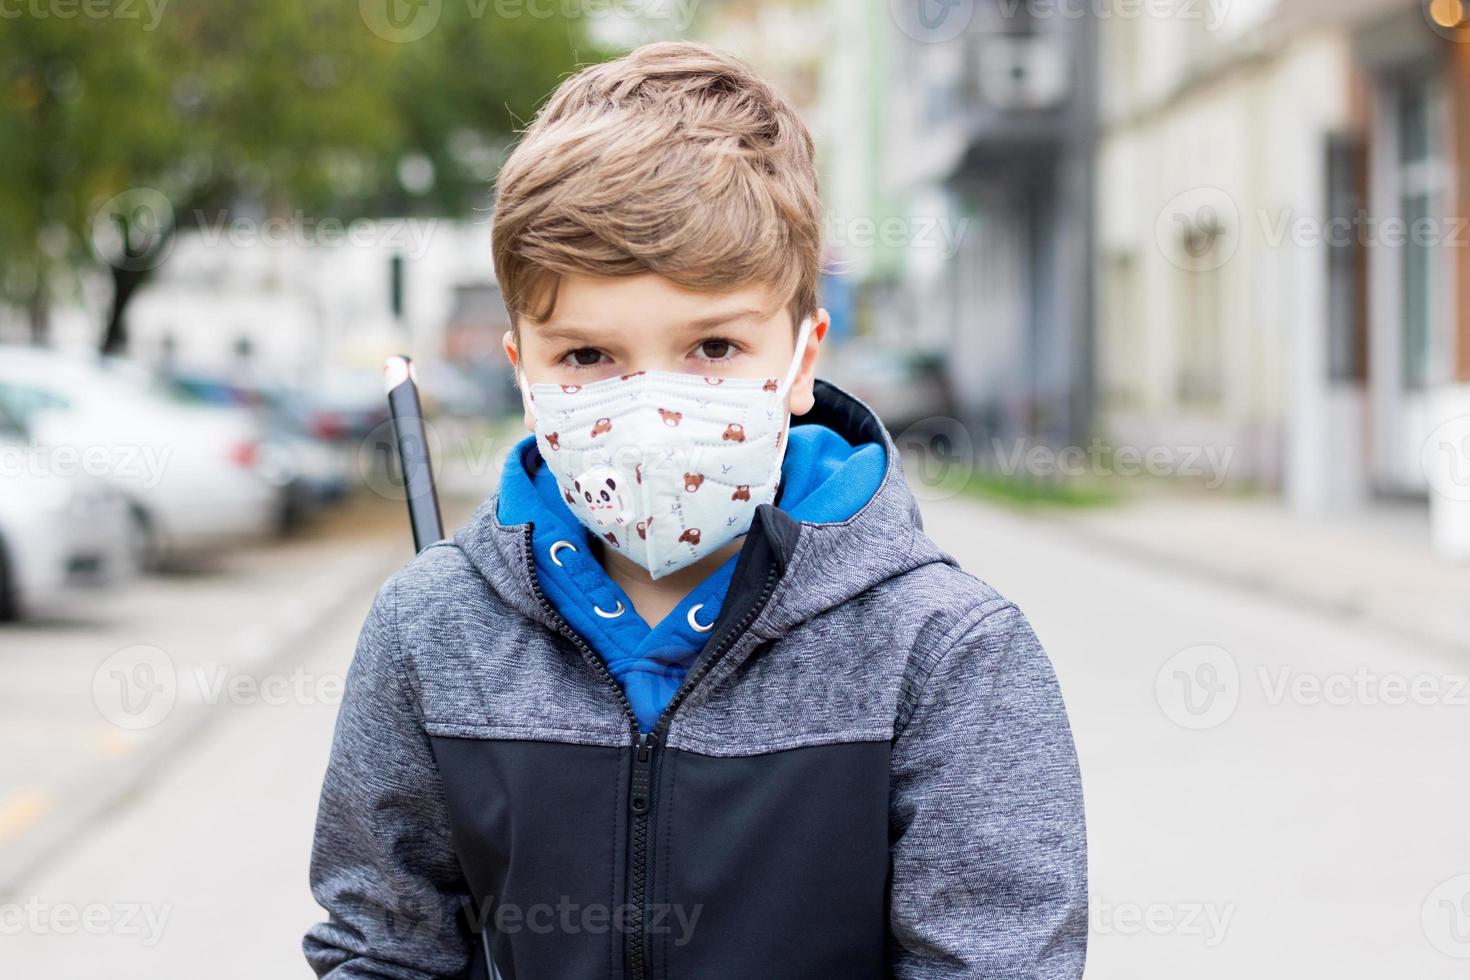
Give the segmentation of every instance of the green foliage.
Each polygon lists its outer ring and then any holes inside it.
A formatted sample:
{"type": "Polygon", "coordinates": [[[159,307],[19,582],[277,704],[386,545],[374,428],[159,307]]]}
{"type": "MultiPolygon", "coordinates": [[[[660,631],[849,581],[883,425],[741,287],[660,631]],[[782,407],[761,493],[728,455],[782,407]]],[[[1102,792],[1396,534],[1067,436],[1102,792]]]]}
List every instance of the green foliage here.
{"type": "MultiPolygon", "coordinates": [[[[221,211],[244,203],[257,213],[301,210],[315,218],[417,212],[456,214],[487,203],[490,179],[514,135],[562,76],[581,64],[609,56],[585,40],[585,22],[563,16],[503,16],[493,2],[441,0],[433,30],[402,44],[371,30],[366,19],[374,0],[35,0],[0,19],[0,149],[6,166],[0,185],[0,300],[42,309],[54,288],[70,271],[100,262],[91,250],[92,220],[105,200],[133,188],[154,188],[170,200],[178,226],[218,220],[221,211]],[[416,160],[419,180],[399,182],[400,163],[416,160]]],[[[122,303],[136,283],[125,285],[114,273],[122,303]]]]}

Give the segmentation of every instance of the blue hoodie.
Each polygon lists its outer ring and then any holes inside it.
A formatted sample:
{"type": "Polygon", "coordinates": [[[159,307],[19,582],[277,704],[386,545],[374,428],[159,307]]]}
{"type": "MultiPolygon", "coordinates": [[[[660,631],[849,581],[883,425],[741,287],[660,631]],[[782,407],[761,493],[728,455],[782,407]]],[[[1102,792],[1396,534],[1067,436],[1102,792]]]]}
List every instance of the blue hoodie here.
{"type": "MultiPolygon", "coordinates": [[[[566,506],[553,474],[541,462],[533,436],[518,444],[507,459],[500,490],[498,516],[503,525],[533,523],[534,568],[543,593],[578,634],[605,660],[614,678],[624,690],[644,731],[650,731],[702,650],[709,634],[695,630],[690,620],[709,627],[718,617],[739,556],[733,556],[694,588],[663,620],[651,626],[637,614],[628,595],[608,577],[595,555],[589,533],[566,506]],[[551,548],[560,541],[573,545],[559,549],[553,560],[551,548]]],[[[884,447],[875,441],[853,446],[834,430],[814,423],[791,427],[777,506],[799,521],[823,523],[844,521],[856,514],[878,489],[887,465],[884,447]]]]}

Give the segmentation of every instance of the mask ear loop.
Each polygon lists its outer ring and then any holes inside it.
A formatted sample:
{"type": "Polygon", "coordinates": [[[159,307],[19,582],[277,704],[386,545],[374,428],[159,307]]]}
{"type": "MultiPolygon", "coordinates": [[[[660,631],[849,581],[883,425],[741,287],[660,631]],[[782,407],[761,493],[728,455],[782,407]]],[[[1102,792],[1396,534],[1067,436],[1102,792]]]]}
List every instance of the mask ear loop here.
{"type": "MultiPolygon", "coordinates": [[[[801,365],[814,322],[811,316],[803,320],[799,330],[794,356],[784,379],[775,394],[775,399],[784,409],[787,396],[801,365]]],[[[779,449],[773,460],[773,473],[767,480],[774,478],[778,484],[775,496],[779,499],[779,485],[781,470],[789,440],[789,432],[791,424],[790,414],[787,410],[779,439],[779,449]]]]}
{"type": "Polygon", "coordinates": [[[813,326],[813,317],[807,317],[802,323],[799,329],[794,356],[786,374],[777,392],[778,398],[784,402],[786,396],[800,368],[813,326]]]}

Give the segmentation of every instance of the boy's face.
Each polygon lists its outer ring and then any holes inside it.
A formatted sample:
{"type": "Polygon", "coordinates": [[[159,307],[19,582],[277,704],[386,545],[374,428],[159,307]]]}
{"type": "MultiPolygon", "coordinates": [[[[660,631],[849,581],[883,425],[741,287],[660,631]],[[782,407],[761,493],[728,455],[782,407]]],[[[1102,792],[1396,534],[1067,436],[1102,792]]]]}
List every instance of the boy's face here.
{"type": "MultiPolygon", "coordinates": [[[[641,371],[663,371],[736,378],[784,377],[795,353],[796,331],[786,304],[763,285],[716,293],[688,290],[654,273],[621,278],[571,274],[561,276],[554,313],[544,321],[521,317],[518,343],[511,331],[504,336],[504,348],[513,366],[523,369],[528,383],[584,384],[641,371]]],[[[818,311],[788,399],[791,413],[803,414],[812,408],[814,367],[830,318],[825,310],[818,311]]],[[[527,407],[526,426],[534,430],[534,417],[527,407]]]]}

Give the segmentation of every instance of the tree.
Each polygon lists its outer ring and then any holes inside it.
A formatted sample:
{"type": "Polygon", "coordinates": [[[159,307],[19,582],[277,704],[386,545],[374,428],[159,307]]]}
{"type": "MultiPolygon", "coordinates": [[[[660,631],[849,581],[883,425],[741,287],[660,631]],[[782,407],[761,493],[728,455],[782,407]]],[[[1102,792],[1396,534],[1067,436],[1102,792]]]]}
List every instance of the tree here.
{"type": "Polygon", "coordinates": [[[303,212],[348,221],[370,213],[459,213],[486,200],[487,184],[517,126],[576,63],[606,56],[584,37],[585,24],[559,16],[500,16],[492,3],[443,2],[431,31],[413,40],[397,40],[367,23],[369,5],[331,0],[173,0],[154,9],[142,4],[94,0],[78,9],[95,12],[64,19],[28,10],[0,29],[0,142],[8,172],[0,187],[0,297],[30,311],[33,337],[43,341],[52,297],[79,286],[79,270],[106,268],[113,296],[99,336],[105,352],[126,347],[126,306],[166,257],[173,235],[241,210],[258,215],[303,212]]]}

